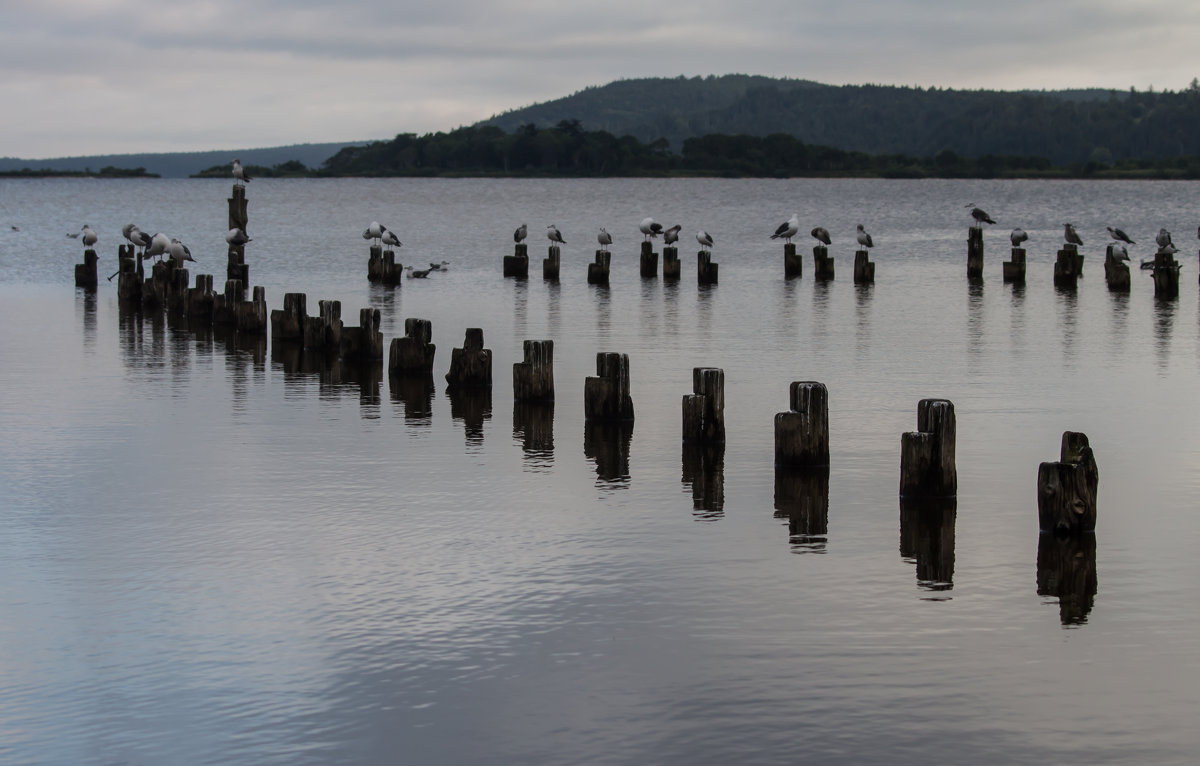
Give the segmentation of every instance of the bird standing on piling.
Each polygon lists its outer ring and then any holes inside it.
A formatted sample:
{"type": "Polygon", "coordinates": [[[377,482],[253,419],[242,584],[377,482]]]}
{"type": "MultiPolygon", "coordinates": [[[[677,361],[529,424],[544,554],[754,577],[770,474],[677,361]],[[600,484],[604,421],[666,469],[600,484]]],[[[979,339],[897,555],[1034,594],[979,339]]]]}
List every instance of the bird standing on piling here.
{"type": "Polygon", "coordinates": [[[382,244],[392,247],[399,247],[403,246],[397,235],[392,231],[385,228],[381,236],[381,240],[382,244]]]}
{"type": "Polygon", "coordinates": [[[1107,230],[1113,240],[1123,242],[1129,244],[1136,244],[1122,229],[1110,226],[1108,225],[1107,230]]]}
{"type": "Polygon", "coordinates": [[[241,164],[239,159],[235,158],[232,162],[232,173],[236,182],[240,181],[242,185],[253,179],[245,171],[241,164]]]}
{"type": "Polygon", "coordinates": [[[547,236],[550,241],[557,244],[566,244],[559,230],[555,225],[552,224],[547,227],[547,236]]]}
{"type": "Polygon", "coordinates": [[[1028,234],[1022,228],[1016,228],[1011,231],[1010,238],[1013,248],[1019,247],[1024,242],[1028,240],[1028,234]]]}
{"type": "Polygon", "coordinates": [[[712,237],[705,230],[699,230],[696,235],[696,239],[703,249],[709,249],[713,247],[714,241],[712,237]]]}
{"type": "Polygon", "coordinates": [[[996,223],[985,211],[978,207],[974,203],[970,203],[964,207],[971,208],[970,213],[971,216],[975,222],[976,227],[981,227],[982,223],[992,224],[996,223]]]}
{"type": "Polygon", "coordinates": [[[791,244],[791,238],[796,235],[800,227],[798,213],[791,216],[788,220],[778,226],[770,238],[775,239],[784,238],[787,243],[791,244]]]}
{"type": "Polygon", "coordinates": [[[167,250],[171,243],[171,239],[167,235],[160,233],[155,233],[151,238],[143,253],[144,257],[161,256],[167,253],[167,250]]]}
{"type": "Polygon", "coordinates": [[[151,245],[152,238],[150,235],[134,226],[130,233],[129,238],[134,245],[142,249],[142,254],[144,257],[146,249],[151,245]]]}
{"type": "Polygon", "coordinates": [[[1130,261],[1126,247],[1123,244],[1114,242],[1110,247],[1112,255],[1115,260],[1122,261],[1130,261]]]}
{"type": "Polygon", "coordinates": [[[225,238],[226,242],[231,246],[235,247],[242,246],[252,241],[243,229],[239,228],[232,228],[227,231],[225,238]]]}
{"type": "Polygon", "coordinates": [[[663,231],[664,245],[672,245],[678,241],[679,237],[679,233],[682,226],[677,224],[663,231]]]}
{"type": "Polygon", "coordinates": [[[639,229],[645,236],[646,242],[658,236],[663,230],[663,226],[651,217],[648,217],[643,219],[639,225],[639,229]]]}
{"type": "Polygon", "coordinates": [[[608,252],[608,248],[613,242],[611,235],[607,232],[605,228],[601,227],[597,236],[597,240],[601,247],[601,251],[608,252]]]}
{"type": "Polygon", "coordinates": [[[82,235],[81,240],[85,246],[85,247],[90,248],[95,245],[98,240],[98,234],[87,224],[86,223],[81,229],[82,235]]]}
{"type": "Polygon", "coordinates": [[[380,240],[382,237],[386,227],[375,221],[371,221],[368,227],[364,231],[361,238],[368,240],[380,240]]]}
{"type": "Polygon", "coordinates": [[[128,223],[122,227],[121,231],[124,238],[131,243],[133,243],[131,236],[132,232],[139,228],[133,223],[128,223]]]}
{"type": "Polygon", "coordinates": [[[1156,236],[1156,243],[1160,249],[1165,249],[1169,246],[1173,246],[1172,237],[1170,232],[1164,228],[1161,228],[1156,236]]]}
{"type": "Polygon", "coordinates": [[[167,254],[175,263],[177,267],[181,267],[185,261],[195,261],[186,245],[185,245],[177,238],[171,238],[167,248],[167,254]]]}
{"type": "Polygon", "coordinates": [[[873,240],[870,234],[866,232],[864,227],[861,223],[856,226],[857,234],[857,242],[862,246],[868,248],[873,247],[873,240]]]}
{"type": "Polygon", "coordinates": [[[811,230],[811,236],[818,240],[820,242],[825,245],[831,245],[831,236],[829,232],[826,228],[817,226],[811,230]]]}
{"type": "Polygon", "coordinates": [[[1081,238],[1078,234],[1074,226],[1070,223],[1064,223],[1064,239],[1066,243],[1082,246],[1083,242],[1081,238]]]}
{"type": "Polygon", "coordinates": [[[514,232],[513,238],[515,243],[519,244],[525,240],[527,236],[527,227],[525,223],[522,223],[514,232]]]}

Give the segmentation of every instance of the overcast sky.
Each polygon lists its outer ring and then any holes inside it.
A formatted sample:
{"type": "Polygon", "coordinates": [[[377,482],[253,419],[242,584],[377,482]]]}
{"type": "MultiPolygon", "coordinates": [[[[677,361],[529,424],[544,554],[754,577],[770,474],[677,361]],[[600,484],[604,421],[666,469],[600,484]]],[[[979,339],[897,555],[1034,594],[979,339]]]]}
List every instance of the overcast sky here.
{"type": "Polygon", "coordinates": [[[0,0],[0,155],[39,158],[84,154],[217,149],[391,137],[398,133],[446,130],[504,111],[622,78],[740,73],[795,77],[836,84],[867,83],[1000,89],[1086,87],[1182,89],[1200,72],[1195,50],[1200,39],[1200,4],[1193,0],[700,0],[665,2],[658,0],[342,0],[336,3],[313,0],[0,0]]]}

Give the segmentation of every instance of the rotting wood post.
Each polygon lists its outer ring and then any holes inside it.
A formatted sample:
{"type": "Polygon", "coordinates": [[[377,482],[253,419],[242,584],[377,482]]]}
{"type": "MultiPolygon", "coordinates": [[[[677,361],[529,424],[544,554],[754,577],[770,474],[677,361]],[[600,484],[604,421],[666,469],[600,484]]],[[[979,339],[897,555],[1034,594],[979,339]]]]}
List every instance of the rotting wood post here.
{"type": "Polygon", "coordinates": [[[587,280],[588,284],[609,285],[609,271],[611,256],[610,252],[605,250],[596,250],[594,262],[588,265],[587,280]]]}
{"type": "Polygon", "coordinates": [[[784,248],[784,265],[785,279],[790,279],[802,277],[802,258],[797,255],[795,243],[785,243],[784,248]]]}
{"type": "Polygon", "coordinates": [[[971,226],[968,231],[967,264],[967,275],[969,280],[982,281],[984,272],[984,251],[983,232],[981,226],[971,226]]]}
{"type": "Polygon", "coordinates": [[[142,282],[139,272],[140,258],[129,256],[120,258],[119,264],[117,292],[119,301],[123,303],[140,305],[142,282]]]}
{"type": "Polygon", "coordinates": [[[322,353],[331,352],[336,355],[340,350],[343,323],[341,319],[341,306],[340,301],[332,300],[318,300],[318,314],[314,316],[306,316],[304,325],[303,348],[322,353]]]}
{"type": "Polygon", "coordinates": [[[1181,266],[1171,253],[1160,250],[1155,254],[1152,274],[1155,290],[1155,296],[1159,298],[1177,298],[1179,293],[1179,277],[1181,266]]]}
{"type": "Polygon", "coordinates": [[[1129,292],[1131,288],[1131,275],[1128,263],[1115,257],[1114,253],[1115,245],[1111,244],[1107,246],[1105,262],[1105,278],[1109,290],[1115,292],[1129,292]]]}
{"type": "Polygon", "coordinates": [[[214,296],[212,275],[204,274],[197,274],[195,281],[195,287],[188,289],[187,310],[188,318],[205,320],[211,323],[213,312],[214,296]]]}
{"type": "Polygon", "coordinates": [[[221,326],[237,325],[236,306],[244,301],[245,290],[241,280],[226,280],[224,292],[215,296],[214,301],[213,324],[221,326]]]}
{"type": "Polygon", "coordinates": [[[389,375],[431,375],[436,348],[431,342],[431,321],[423,319],[409,318],[405,320],[405,336],[392,339],[389,354],[389,375]]]}
{"type": "Polygon", "coordinates": [[[917,422],[918,431],[903,433],[902,438],[900,497],[919,497],[932,498],[957,496],[957,479],[955,457],[956,423],[953,403],[944,399],[923,399],[918,403],[917,422]]]}
{"type": "Polygon", "coordinates": [[[653,251],[653,242],[644,240],[641,244],[640,259],[640,276],[644,278],[656,278],[658,274],[658,253],[653,251]]]}
{"type": "Polygon", "coordinates": [[[401,284],[404,268],[402,264],[396,261],[395,251],[389,249],[382,252],[382,262],[380,276],[380,280],[384,285],[393,286],[397,286],[401,284]]]}
{"type": "Polygon", "coordinates": [[[695,367],[693,371],[693,393],[682,397],[682,438],[685,443],[694,444],[725,444],[724,405],[724,372],[721,368],[695,367]]]}
{"type": "Polygon", "coordinates": [[[554,400],[553,353],[553,340],[524,340],[523,345],[524,361],[513,364],[513,380],[514,400],[519,401],[538,401],[545,402],[554,400]]]}
{"type": "Polygon", "coordinates": [[[528,267],[529,263],[527,247],[526,243],[517,243],[514,248],[514,254],[510,256],[503,256],[503,276],[524,279],[528,279],[528,267]]]}
{"type": "Polygon", "coordinates": [[[791,383],[789,389],[789,411],[775,414],[775,463],[777,467],[816,467],[829,466],[828,393],[825,384],[812,381],[797,381],[791,383]]]}
{"type": "Polygon", "coordinates": [[[378,245],[371,245],[369,249],[369,254],[367,272],[368,282],[378,282],[382,280],[383,276],[383,262],[382,247],[378,245]]]}
{"type": "Polygon", "coordinates": [[[718,283],[719,268],[719,264],[712,262],[712,255],[711,251],[705,250],[700,250],[697,255],[697,276],[699,285],[710,285],[718,283]]]}
{"type": "Polygon", "coordinates": [[[616,421],[635,419],[629,384],[629,360],[627,354],[609,352],[596,354],[597,377],[586,377],[584,394],[585,419],[616,421]]]}
{"type": "Polygon", "coordinates": [[[1059,462],[1041,462],[1038,472],[1038,508],[1040,529],[1046,532],[1073,534],[1095,531],[1097,515],[1098,468],[1086,435],[1079,432],[1064,431],[1062,439],[1059,462]]]}
{"type": "Polygon", "coordinates": [[[679,279],[681,275],[681,263],[678,257],[678,249],[675,247],[664,247],[662,251],[663,262],[662,273],[664,281],[670,280],[674,281],[679,279]]]}
{"type": "Polygon", "coordinates": [[[813,247],[814,267],[814,278],[818,280],[833,280],[835,275],[834,263],[834,259],[828,255],[828,248],[824,245],[817,245],[813,247]]]}
{"type": "Polygon", "coordinates": [[[339,356],[346,361],[363,362],[383,360],[383,336],[379,329],[380,325],[380,310],[371,308],[361,308],[360,313],[360,322],[358,326],[343,326],[339,347],[339,356]]]}
{"type": "Polygon", "coordinates": [[[551,245],[548,249],[548,257],[543,260],[543,276],[544,280],[558,281],[560,270],[560,259],[561,253],[560,248],[556,245],[551,245]]]}
{"type": "Polygon", "coordinates": [[[1003,281],[1007,283],[1024,284],[1026,280],[1026,250],[1022,248],[1014,247],[1011,250],[1011,260],[1002,263],[1002,269],[1003,281]]]}
{"type": "Polygon", "coordinates": [[[166,308],[168,313],[179,316],[186,315],[188,306],[190,276],[186,268],[178,267],[171,270],[168,276],[170,280],[167,285],[166,298],[166,308]]]}
{"type": "Polygon", "coordinates": [[[234,183],[232,190],[232,195],[228,200],[228,229],[238,228],[248,232],[248,225],[247,204],[244,185],[234,183]]]}
{"type": "Polygon", "coordinates": [[[265,286],[254,286],[252,290],[252,300],[242,302],[237,308],[237,328],[239,332],[245,334],[266,336],[268,327],[268,310],[265,295],[265,286]]]}
{"type": "Polygon", "coordinates": [[[88,248],[84,253],[84,263],[75,265],[75,286],[90,289],[95,289],[98,285],[97,265],[99,258],[94,249],[88,248]]]}
{"type": "Polygon", "coordinates": [[[302,341],[307,320],[306,303],[306,293],[286,293],[284,296],[283,309],[271,311],[271,336],[273,340],[292,341],[302,341]]]}
{"type": "Polygon", "coordinates": [[[875,263],[869,260],[869,254],[867,250],[864,249],[856,251],[853,272],[853,281],[857,284],[873,284],[875,271],[875,263]]]}
{"type": "Polygon", "coordinates": [[[1053,274],[1054,286],[1062,288],[1075,288],[1080,274],[1081,257],[1078,253],[1077,245],[1067,242],[1057,253],[1053,274]]]}
{"type": "Polygon", "coordinates": [[[450,368],[445,377],[450,388],[475,388],[490,387],[492,383],[492,351],[483,347],[483,330],[479,328],[468,328],[465,333],[463,348],[452,348],[451,353],[450,368]]]}

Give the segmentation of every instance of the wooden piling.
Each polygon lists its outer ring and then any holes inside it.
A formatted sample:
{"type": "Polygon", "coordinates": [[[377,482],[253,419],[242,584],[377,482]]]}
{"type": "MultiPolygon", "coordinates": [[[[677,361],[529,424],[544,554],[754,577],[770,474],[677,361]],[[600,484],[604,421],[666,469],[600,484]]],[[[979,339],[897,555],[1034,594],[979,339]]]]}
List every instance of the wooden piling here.
{"type": "Polygon", "coordinates": [[[1060,461],[1040,463],[1038,473],[1038,501],[1039,523],[1041,530],[1055,533],[1076,534],[1095,531],[1097,515],[1098,468],[1086,435],[1078,432],[1065,431],[1063,435],[1060,450],[1060,461]]]}
{"type": "Polygon", "coordinates": [[[903,434],[902,441],[900,495],[907,498],[932,498],[957,496],[957,478],[955,460],[956,421],[952,402],[944,399],[923,399],[918,403],[917,422],[918,431],[903,434]]]}
{"type": "Polygon", "coordinates": [[[1117,259],[1114,255],[1115,246],[1111,243],[1107,248],[1105,262],[1105,278],[1109,290],[1115,292],[1129,292],[1131,288],[1131,275],[1129,265],[1126,261],[1117,259]]]}
{"type": "Polygon", "coordinates": [[[693,393],[682,397],[682,438],[685,443],[706,444],[723,444],[725,440],[724,407],[724,371],[719,368],[697,367],[693,369],[693,393]]]}
{"type": "Polygon", "coordinates": [[[634,419],[634,411],[629,389],[629,361],[627,353],[597,353],[596,361],[597,377],[586,377],[584,394],[585,416],[586,420],[600,420],[617,421],[634,419]]]}
{"type": "MultiPolygon", "coordinates": [[[[234,184],[232,188],[232,195],[228,200],[228,229],[238,228],[248,232],[248,221],[247,202],[245,194],[246,190],[244,185],[234,184]]],[[[239,280],[245,285],[249,284],[248,266],[245,261],[245,245],[229,245],[227,253],[227,280],[239,280]]]]}
{"type": "Polygon", "coordinates": [[[969,280],[982,280],[984,269],[984,251],[983,232],[981,226],[971,226],[969,230],[967,253],[967,275],[969,280]]]}
{"type": "Polygon", "coordinates": [[[356,362],[370,362],[383,360],[383,336],[380,330],[381,316],[379,309],[369,308],[360,308],[360,322],[358,326],[343,326],[339,346],[339,355],[344,360],[356,362]]]}
{"type": "Polygon", "coordinates": [[[181,267],[170,270],[166,296],[166,308],[169,314],[180,316],[186,315],[188,304],[190,278],[188,270],[181,267]]]}
{"type": "Polygon", "coordinates": [[[797,255],[795,243],[785,243],[784,248],[784,265],[785,279],[801,278],[802,274],[802,258],[797,255]]]}
{"type": "Polygon", "coordinates": [[[423,319],[409,318],[405,320],[405,336],[392,339],[389,354],[389,373],[393,375],[431,375],[436,348],[431,342],[431,321],[423,319]]]}
{"type": "Polygon", "coordinates": [[[611,256],[609,251],[601,250],[595,251],[594,263],[588,264],[587,280],[588,284],[609,285],[609,280],[610,262],[611,256]]]}
{"type": "Polygon", "coordinates": [[[543,280],[558,281],[560,269],[560,248],[556,245],[550,245],[548,251],[548,257],[543,260],[543,280]]]}
{"type": "Polygon", "coordinates": [[[450,367],[446,377],[449,387],[472,388],[490,387],[492,383],[492,351],[483,347],[483,330],[479,328],[468,328],[465,333],[463,348],[452,348],[451,353],[450,367]]]}
{"type": "Polygon", "coordinates": [[[1002,264],[1003,281],[1007,283],[1021,284],[1025,284],[1026,278],[1026,250],[1023,248],[1012,247],[1011,252],[1010,261],[1004,262],[1002,264]]]}
{"type": "Polygon", "coordinates": [[[926,499],[902,498],[900,502],[900,555],[915,562],[918,585],[929,590],[943,591],[952,589],[955,558],[955,531],[957,502],[955,498],[926,499]]]}
{"type": "Polygon", "coordinates": [[[378,245],[371,245],[369,249],[368,267],[367,270],[368,281],[374,283],[382,280],[383,267],[382,252],[382,247],[378,245]]]}
{"type": "Polygon", "coordinates": [[[271,340],[302,342],[307,321],[306,304],[306,295],[302,293],[288,293],[284,295],[283,309],[271,311],[271,340]]]}
{"type": "Polygon", "coordinates": [[[1093,606],[1097,588],[1096,557],[1096,538],[1095,534],[1071,535],[1058,535],[1043,531],[1039,536],[1036,577],[1037,595],[1059,599],[1059,614],[1062,625],[1084,624],[1093,606]]]}
{"type": "Polygon", "coordinates": [[[647,241],[641,242],[640,263],[640,275],[644,278],[656,278],[658,274],[658,253],[653,251],[653,242],[647,241]]]}
{"type": "Polygon", "coordinates": [[[553,353],[553,340],[524,340],[523,345],[524,361],[513,364],[513,386],[515,401],[540,402],[552,402],[554,398],[553,353]]]}
{"type": "Polygon", "coordinates": [[[306,316],[302,344],[304,349],[310,350],[336,357],[340,351],[343,326],[340,301],[332,300],[318,300],[318,314],[314,316],[306,316]]]}
{"type": "Polygon", "coordinates": [[[662,251],[663,261],[662,274],[664,281],[675,281],[679,279],[681,275],[681,263],[678,257],[678,249],[675,247],[664,247],[662,251]]]}
{"type": "Polygon", "coordinates": [[[516,243],[513,256],[503,256],[503,276],[524,279],[528,279],[528,267],[529,261],[526,243],[516,243]]]}
{"type": "Polygon", "coordinates": [[[871,284],[874,282],[875,264],[869,260],[869,254],[867,250],[864,249],[856,251],[853,272],[853,280],[855,284],[871,284]]]}
{"type": "Polygon", "coordinates": [[[1053,274],[1054,286],[1062,288],[1076,288],[1077,280],[1081,275],[1082,258],[1079,254],[1077,245],[1067,242],[1057,253],[1053,274]]]}
{"type": "Polygon", "coordinates": [[[141,257],[127,256],[119,259],[118,284],[117,291],[119,300],[122,304],[141,306],[142,273],[141,257]]]}
{"type": "Polygon", "coordinates": [[[709,285],[718,284],[719,264],[712,262],[712,255],[711,251],[705,250],[700,250],[697,255],[697,276],[699,285],[709,285]]]}
{"type": "Polygon", "coordinates": [[[195,280],[195,286],[188,290],[187,311],[189,318],[211,324],[213,312],[215,294],[213,290],[213,276],[208,274],[197,274],[195,280]]]}
{"type": "Polygon", "coordinates": [[[789,411],[775,414],[775,463],[777,467],[792,467],[809,468],[829,465],[828,394],[826,386],[822,383],[810,381],[791,382],[789,389],[789,411]]]}
{"type": "Polygon", "coordinates": [[[818,245],[813,247],[814,267],[814,278],[821,281],[833,280],[835,274],[834,259],[828,255],[828,248],[824,245],[818,245]]]}
{"type": "Polygon", "coordinates": [[[1179,293],[1179,278],[1181,265],[1172,254],[1161,249],[1155,254],[1152,274],[1155,290],[1155,296],[1159,298],[1177,298],[1179,293]]]}
{"type": "Polygon", "coordinates": [[[84,253],[84,263],[75,265],[75,286],[90,289],[95,289],[98,285],[97,265],[99,258],[94,249],[88,248],[84,253]]]}

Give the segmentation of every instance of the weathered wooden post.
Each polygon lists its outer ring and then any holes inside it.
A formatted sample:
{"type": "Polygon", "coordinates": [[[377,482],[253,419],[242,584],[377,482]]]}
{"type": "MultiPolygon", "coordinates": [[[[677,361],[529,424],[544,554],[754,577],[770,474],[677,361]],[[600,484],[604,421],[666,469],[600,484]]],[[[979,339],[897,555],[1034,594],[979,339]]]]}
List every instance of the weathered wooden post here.
{"type": "Polygon", "coordinates": [[[382,281],[383,271],[382,246],[378,245],[371,245],[369,249],[369,255],[367,273],[369,283],[382,281]]]}
{"type": "Polygon", "coordinates": [[[389,354],[389,373],[393,375],[431,375],[436,346],[431,342],[431,321],[422,319],[408,318],[405,322],[405,336],[392,339],[389,354]]]}
{"type": "Polygon", "coordinates": [[[610,261],[611,257],[609,252],[605,250],[596,250],[594,262],[588,265],[587,280],[588,284],[609,285],[609,280],[610,261]]]}
{"type": "Polygon", "coordinates": [[[190,277],[187,268],[177,267],[168,272],[169,283],[167,283],[166,298],[166,306],[168,313],[178,316],[186,315],[189,292],[190,277]]]}
{"type": "Polygon", "coordinates": [[[556,245],[550,245],[548,251],[548,257],[543,260],[543,276],[544,280],[558,281],[560,269],[560,248],[556,245]]]}
{"type": "Polygon", "coordinates": [[[492,386],[492,351],[483,347],[483,330],[479,328],[468,328],[465,333],[464,346],[460,348],[452,348],[450,366],[446,379],[449,387],[476,388],[492,386]]]}
{"type": "Polygon", "coordinates": [[[682,446],[681,473],[681,482],[691,489],[694,510],[700,518],[713,519],[723,515],[724,501],[724,473],[723,469],[724,447],[723,443],[701,443],[685,441],[682,446]]]}
{"type": "Polygon", "coordinates": [[[609,352],[596,354],[597,377],[586,377],[584,394],[585,416],[586,420],[617,421],[634,419],[634,411],[629,389],[629,360],[627,354],[609,352]]]}
{"type": "Polygon", "coordinates": [[[197,274],[195,281],[195,286],[188,290],[187,305],[187,313],[190,318],[210,323],[212,319],[215,294],[213,290],[213,276],[208,274],[197,274]]]}
{"type": "Polygon", "coordinates": [[[957,502],[955,498],[921,499],[902,498],[900,502],[900,557],[915,561],[918,585],[929,590],[943,591],[952,589],[955,558],[955,531],[957,502]]]}
{"type": "Polygon", "coordinates": [[[724,405],[724,371],[719,368],[696,367],[693,371],[693,394],[682,396],[682,438],[685,443],[706,444],[725,444],[724,405]]]}
{"type": "Polygon", "coordinates": [[[1075,534],[1094,531],[1097,517],[1098,468],[1086,435],[1078,432],[1065,431],[1062,438],[1059,462],[1043,462],[1038,467],[1038,507],[1040,529],[1045,532],[1075,534]]]}
{"type": "Polygon", "coordinates": [[[982,280],[984,268],[984,251],[983,232],[981,226],[971,226],[968,232],[967,265],[967,275],[969,280],[982,280]]]}
{"type": "Polygon", "coordinates": [[[663,261],[663,277],[664,281],[674,281],[679,279],[681,275],[681,263],[678,257],[678,249],[672,246],[670,247],[664,247],[662,251],[663,261]]]}
{"type": "Polygon", "coordinates": [[[75,265],[75,286],[90,289],[95,289],[98,285],[97,265],[99,258],[94,249],[88,248],[84,253],[84,263],[75,265]]]}
{"type": "Polygon", "coordinates": [[[790,279],[802,277],[802,258],[796,254],[796,244],[788,242],[784,246],[784,263],[785,279],[790,279]]]}
{"type": "Polygon", "coordinates": [[[869,252],[865,249],[861,249],[855,252],[855,258],[853,270],[853,281],[857,284],[870,284],[874,282],[875,264],[869,260],[869,252]]]}
{"type": "Polygon", "coordinates": [[[232,307],[235,319],[234,324],[238,332],[247,335],[267,335],[268,317],[265,295],[265,288],[261,286],[254,286],[252,292],[252,300],[235,302],[232,307]]]}
{"type": "Polygon", "coordinates": [[[523,345],[524,361],[513,364],[513,386],[515,401],[539,402],[552,402],[554,398],[553,353],[553,340],[524,340],[523,345]]]}
{"type": "Polygon", "coordinates": [[[271,340],[302,342],[307,321],[306,304],[306,293],[286,293],[284,296],[283,309],[271,311],[271,340]]]}
{"type": "Polygon", "coordinates": [[[829,465],[828,398],[827,388],[823,383],[808,381],[796,381],[789,385],[789,411],[775,414],[775,463],[777,467],[790,467],[809,468],[829,465]]]}
{"type": "Polygon", "coordinates": [[[318,315],[306,317],[304,327],[303,348],[334,356],[340,352],[343,323],[340,316],[341,308],[340,301],[332,300],[318,300],[318,315]]]}
{"type": "Polygon", "coordinates": [[[821,281],[833,280],[835,274],[834,259],[828,255],[828,250],[825,245],[820,244],[813,247],[814,265],[814,278],[821,281]]]}
{"type": "MultiPolygon", "coordinates": [[[[247,202],[245,194],[245,186],[234,183],[232,191],[232,195],[228,200],[228,228],[232,229],[236,228],[248,232],[248,221],[247,202]]],[[[245,261],[244,244],[238,245],[230,244],[228,250],[227,280],[240,280],[244,286],[249,284],[248,267],[245,261]]]]}
{"type": "Polygon", "coordinates": [[[119,259],[118,284],[117,293],[120,302],[128,306],[140,306],[143,281],[142,257],[127,256],[119,259]]]}
{"type": "Polygon", "coordinates": [[[709,285],[718,284],[719,264],[712,262],[712,255],[711,251],[702,249],[698,253],[697,271],[698,285],[709,285]]]}
{"type": "Polygon", "coordinates": [[[391,286],[398,286],[401,284],[404,271],[403,265],[396,260],[395,252],[390,249],[383,251],[380,272],[380,280],[384,285],[391,286]]]}
{"type": "Polygon", "coordinates": [[[1155,296],[1161,298],[1177,298],[1179,291],[1179,277],[1181,265],[1174,257],[1172,251],[1161,248],[1155,254],[1152,274],[1155,290],[1155,296]]]}
{"type": "Polygon", "coordinates": [[[641,244],[640,261],[640,275],[644,278],[655,278],[658,274],[658,253],[653,251],[653,242],[644,240],[641,244]]]}
{"type": "Polygon", "coordinates": [[[516,243],[513,255],[507,255],[503,257],[503,276],[524,279],[528,279],[528,267],[529,261],[526,243],[516,243]]]}
{"type": "Polygon", "coordinates": [[[1007,283],[1021,284],[1025,284],[1026,278],[1026,251],[1024,248],[1014,247],[1011,250],[1011,260],[1002,263],[1002,267],[1003,281],[1007,283]]]}
{"type": "Polygon", "coordinates": [[[237,326],[236,306],[244,301],[245,289],[241,280],[226,280],[224,292],[214,297],[214,303],[213,324],[219,326],[237,326]]]}
{"type": "Polygon", "coordinates": [[[918,403],[917,422],[918,431],[902,434],[900,496],[907,498],[936,498],[957,496],[957,479],[955,457],[956,423],[953,403],[944,399],[923,399],[918,403]]]}
{"type": "Polygon", "coordinates": [[[1105,266],[1105,278],[1109,290],[1116,292],[1128,292],[1131,288],[1131,277],[1128,263],[1116,257],[1115,253],[1116,245],[1109,244],[1106,251],[1105,266]]]}
{"type": "Polygon", "coordinates": [[[1078,252],[1078,246],[1072,243],[1065,243],[1057,253],[1053,274],[1054,286],[1062,288],[1076,288],[1077,280],[1082,274],[1082,257],[1078,252]]]}
{"type": "Polygon", "coordinates": [[[1038,596],[1055,597],[1059,600],[1060,620],[1063,625],[1072,625],[1084,623],[1093,606],[1097,588],[1096,555],[1096,538],[1094,534],[1077,535],[1055,534],[1044,532],[1039,535],[1036,579],[1038,596]]]}
{"type": "Polygon", "coordinates": [[[381,315],[378,309],[363,307],[360,311],[360,326],[343,326],[339,346],[339,355],[343,360],[358,362],[367,362],[383,360],[383,336],[380,330],[381,315]]]}

